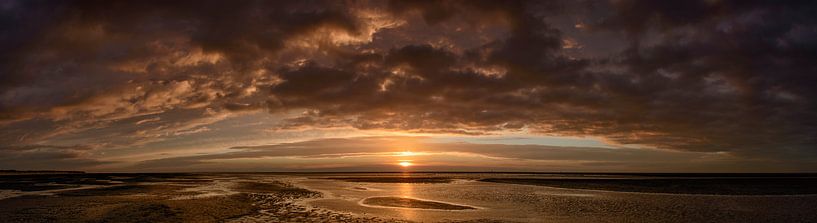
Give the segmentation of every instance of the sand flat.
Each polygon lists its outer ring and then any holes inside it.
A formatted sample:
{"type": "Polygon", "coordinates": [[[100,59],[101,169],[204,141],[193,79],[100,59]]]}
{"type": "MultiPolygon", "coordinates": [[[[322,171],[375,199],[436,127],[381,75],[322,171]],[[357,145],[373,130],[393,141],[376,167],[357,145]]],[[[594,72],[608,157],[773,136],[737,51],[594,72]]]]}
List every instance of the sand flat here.
{"type": "Polygon", "coordinates": [[[551,187],[626,192],[681,194],[724,195],[817,195],[817,178],[807,177],[794,177],[760,178],[755,177],[751,178],[634,178],[612,179],[579,178],[555,179],[527,178],[489,178],[479,180],[485,182],[530,185],[547,186],[551,187]]]}
{"type": "Polygon", "coordinates": [[[165,222],[472,222],[817,222],[817,195],[793,193],[804,190],[792,190],[786,194],[745,195],[632,192],[620,192],[616,188],[648,188],[667,184],[699,190],[709,189],[720,193],[724,186],[738,185],[722,181],[740,180],[743,190],[775,191],[781,188],[807,187],[810,176],[772,175],[756,176],[640,176],[569,174],[455,173],[332,173],[322,174],[291,173],[285,174],[243,173],[157,174],[141,173],[137,174],[95,174],[0,176],[3,192],[15,194],[0,200],[0,218],[7,222],[165,222]],[[558,180],[562,185],[557,187],[529,183],[554,182],[558,180]],[[518,182],[473,179],[518,179],[518,182]],[[34,190],[17,190],[29,187],[34,190]]]}
{"type": "Polygon", "coordinates": [[[361,203],[366,205],[377,206],[389,207],[408,208],[425,209],[448,210],[472,210],[477,208],[468,206],[452,204],[442,202],[423,200],[411,198],[401,197],[371,197],[363,200],[361,203]]]}

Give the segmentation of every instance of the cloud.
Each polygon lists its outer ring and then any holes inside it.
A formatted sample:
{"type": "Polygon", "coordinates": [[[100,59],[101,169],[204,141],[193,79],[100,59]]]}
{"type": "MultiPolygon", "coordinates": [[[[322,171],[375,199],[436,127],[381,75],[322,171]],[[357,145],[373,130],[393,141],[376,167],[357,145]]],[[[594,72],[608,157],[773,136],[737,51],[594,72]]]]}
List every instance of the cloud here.
{"type": "Polygon", "coordinates": [[[47,143],[66,144],[105,144],[117,148],[217,131],[209,125],[231,116],[260,110],[285,120],[274,129],[349,127],[366,130],[479,135],[513,133],[601,137],[614,144],[708,153],[724,152],[748,159],[771,157],[805,163],[817,159],[817,103],[810,99],[817,97],[814,58],[817,20],[813,13],[817,5],[806,1],[765,2],[759,1],[706,1],[660,2],[629,0],[608,2],[587,1],[507,2],[483,1],[296,2],[243,1],[239,2],[193,1],[162,2],[12,1],[2,4],[0,47],[0,139],[5,145],[22,146],[47,143]]]}
{"type": "Polygon", "coordinates": [[[403,159],[412,160],[415,164],[439,171],[488,170],[506,167],[516,170],[535,171],[641,171],[646,168],[655,171],[740,171],[744,172],[761,171],[797,171],[814,167],[815,162],[782,164],[772,160],[744,160],[724,154],[617,148],[569,147],[534,145],[481,144],[465,143],[432,143],[421,137],[359,137],[357,138],[330,138],[297,142],[255,146],[233,147],[226,153],[172,157],[142,161],[130,168],[138,169],[167,170],[215,169],[222,168],[243,168],[240,162],[230,162],[237,160],[261,160],[259,165],[253,167],[269,171],[301,170],[314,171],[337,171],[347,169],[363,169],[374,166],[381,166],[380,170],[396,170],[396,161],[403,159]],[[293,165],[292,163],[315,163],[317,166],[305,165],[293,165]],[[414,152],[409,156],[401,155],[406,151],[414,152]],[[324,165],[328,165],[338,169],[326,169],[324,165]],[[262,160],[277,160],[275,162],[262,160]]]}
{"type": "Polygon", "coordinates": [[[38,170],[70,170],[90,168],[96,166],[113,163],[106,161],[102,161],[85,157],[85,154],[94,149],[86,146],[65,146],[43,145],[30,145],[28,146],[8,146],[0,147],[0,168],[5,169],[38,170]]]}

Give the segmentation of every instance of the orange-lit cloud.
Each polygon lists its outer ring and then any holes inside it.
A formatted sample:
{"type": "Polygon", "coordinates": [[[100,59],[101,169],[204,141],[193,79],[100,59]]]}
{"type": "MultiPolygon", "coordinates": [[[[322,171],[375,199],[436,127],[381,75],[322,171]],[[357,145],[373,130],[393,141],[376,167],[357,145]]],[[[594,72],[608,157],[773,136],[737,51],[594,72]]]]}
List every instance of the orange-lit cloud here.
{"type": "MultiPolygon", "coordinates": [[[[288,1],[178,1],[157,3],[148,1],[63,1],[57,2],[5,1],[0,8],[0,114],[0,144],[9,148],[46,148],[42,154],[70,154],[70,159],[56,159],[84,167],[110,163],[109,158],[142,157],[205,146],[211,151],[241,145],[275,144],[264,139],[284,140],[297,133],[322,138],[338,129],[399,134],[498,136],[516,134],[601,138],[611,146],[726,155],[745,161],[812,163],[817,161],[816,87],[814,55],[817,20],[812,12],[817,6],[809,2],[690,1],[660,2],[631,0],[607,2],[585,1],[324,1],[312,2],[288,1]],[[269,121],[247,120],[265,113],[269,121]],[[91,148],[78,154],[74,147],[91,148]]],[[[36,149],[5,149],[4,153],[42,163],[36,149]]],[[[485,156],[521,158],[480,151],[485,156]]],[[[450,145],[455,152],[476,152],[450,145]]]]}

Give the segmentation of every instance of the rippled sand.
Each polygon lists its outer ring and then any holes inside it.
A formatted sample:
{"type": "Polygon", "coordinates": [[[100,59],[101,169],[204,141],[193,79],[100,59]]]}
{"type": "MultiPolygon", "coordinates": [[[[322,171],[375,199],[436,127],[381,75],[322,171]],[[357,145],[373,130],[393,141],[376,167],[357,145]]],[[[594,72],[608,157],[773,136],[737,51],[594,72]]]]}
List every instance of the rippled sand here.
{"type": "Polygon", "coordinates": [[[774,177],[767,176],[731,177],[626,176],[616,175],[468,174],[391,173],[387,174],[73,174],[0,176],[0,221],[5,222],[817,222],[817,196],[811,192],[817,184],[813,175],[774,177]]]}

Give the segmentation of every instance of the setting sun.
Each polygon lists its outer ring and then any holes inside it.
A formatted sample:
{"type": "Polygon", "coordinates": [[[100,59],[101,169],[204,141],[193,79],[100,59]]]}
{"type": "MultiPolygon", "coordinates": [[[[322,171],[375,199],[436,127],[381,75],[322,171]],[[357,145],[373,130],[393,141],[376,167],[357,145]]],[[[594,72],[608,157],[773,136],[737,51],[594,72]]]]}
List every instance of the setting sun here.
{"type": "Polygon", "coordinates": [[[817,4],[817,0],[425,0],[184,0],[166,1],[120,0],[0,0],[0,222],[265,222],[623,222],[817,222],[817,62],[817,4]]]}

